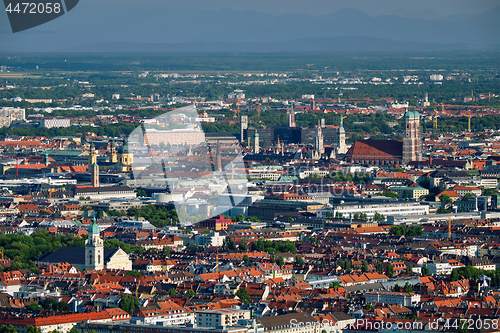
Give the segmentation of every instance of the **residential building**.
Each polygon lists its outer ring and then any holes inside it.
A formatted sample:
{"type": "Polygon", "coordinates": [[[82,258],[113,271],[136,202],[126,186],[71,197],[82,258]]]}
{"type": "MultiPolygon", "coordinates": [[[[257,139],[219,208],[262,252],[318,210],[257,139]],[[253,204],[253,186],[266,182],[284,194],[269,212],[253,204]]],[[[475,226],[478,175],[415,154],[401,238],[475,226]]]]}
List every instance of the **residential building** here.
{"type": "Polygon", "coordinates": [[[397,292],[385,291],[373,291],[365,293],[365,298],[366,302],[372,304],[377,303],[394,304],[398,304],[407,307],[413,307],[417,306],[420,301],[421,295],[414,293],[397,292]]]}
{"type": "Polygon", "coordinates": [[[219,234],[219,232],[214,231],[210,231],[210,233],[208,234],[200,234],[195,236],[195,243],[201,246],[211,246],[218,247],[222,246],[226,237],[219,234]]]}
{"type": "Polygon", "coordinates": [[[243,310],[237,309],[227,308],[225,309],[212,310],[198,311],[196,314],[196,322],[197,326],[206,327],[233,326],[237,324],[239,320],[250,319],[251,315],[251,310],[243,310]]]}

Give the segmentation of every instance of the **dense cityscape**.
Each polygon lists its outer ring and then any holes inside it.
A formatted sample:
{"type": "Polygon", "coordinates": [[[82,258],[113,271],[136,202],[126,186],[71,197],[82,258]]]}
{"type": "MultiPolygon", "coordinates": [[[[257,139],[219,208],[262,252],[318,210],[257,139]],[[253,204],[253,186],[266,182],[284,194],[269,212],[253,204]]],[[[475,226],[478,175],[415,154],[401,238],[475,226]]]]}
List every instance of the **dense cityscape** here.
{"type": "Polygon", "coordinates": [[[500,92],[497,54],[417,54],[371,55],[363,54],[345,55],[335,60],[323,55],[298,55],[293,59],[261,56],[262,64],[241,65],[245,61],[214,55],[203,70],[188,67],[197,61],[186,56],[186,63],[169,70],[159,56],[120,55],[102,61],[93,56],[1,56],[0,93],[0,332],[21,333],[313,332],[355,333],[364,332],[499,332],[500,300],[500,92]]]}

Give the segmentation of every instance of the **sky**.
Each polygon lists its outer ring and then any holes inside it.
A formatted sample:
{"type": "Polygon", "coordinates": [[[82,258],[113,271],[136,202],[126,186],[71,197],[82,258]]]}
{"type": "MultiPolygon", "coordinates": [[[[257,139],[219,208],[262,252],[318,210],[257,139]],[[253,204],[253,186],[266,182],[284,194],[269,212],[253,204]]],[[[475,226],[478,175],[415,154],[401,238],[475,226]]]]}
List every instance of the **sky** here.
{"type": "MultiPolygon", "coordinates": [[[[421,43],[463,43],[474,44],[476,36],[487,36],[487,40],[477,42],[484,46],[500,44],[499,32],[500,28],[492,18],[497,12],[491,12],[487,22],[483,24],[481,15],[472,23],[470,15],[480,15],[500,5],[500,0],[80,0],[79,4],[71,11],[53,21],[13,34],[5,11],[0,12],[0,54],[11,52],[78,52],[95,43],[107,44],[114,43],[180,43],[221,42],[225,43],[284,42],[313,37],[364,37],[421,43]],[[376,19],[346,11],[352,20],[340,23],[344,17],[328,16],[347,8],[361,11],[376,19]],[[399,26],[407,30],[399,32],[399,26]],[[413,23],[410,19],[421,21],[413,23]]],[[[266,49],[266,45],[255,45],[266,49]]],[[[233,49],[242,48],[240,44],[233,49]]]]}
{"type": "MultiPolygon", "coordinates": [[[[302,13],[320,16],[333,13],[342,8],[352,8],[361,10],[372,16],[387,15],[396,15],[404,17],[434,19],[463,13],[476,14],[500,5],[500,1],[496,0],[104,0],[109,3],[119,3],[124,4],[142,2],[146,4],[160,1],[166,6],[171,6],[177,8],[194,8],[210,10],[215,10],[226,8],[241,10],[251,10],[276,15],[295,13],[302,13]]],[[[81,0],[99,2],[103,0],[81,0]]]]}

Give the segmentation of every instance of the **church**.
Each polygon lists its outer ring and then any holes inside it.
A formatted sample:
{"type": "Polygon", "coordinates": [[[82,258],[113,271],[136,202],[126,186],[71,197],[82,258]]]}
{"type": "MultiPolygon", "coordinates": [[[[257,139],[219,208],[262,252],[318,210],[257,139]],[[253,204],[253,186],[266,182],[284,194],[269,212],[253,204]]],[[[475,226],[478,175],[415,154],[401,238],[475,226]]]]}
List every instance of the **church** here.
{"type": "Polygon", "coordinates": [[[55,264],[67,262],[76,268],[81,271],[90,271],[106,269],[128,270],[132,270],[132,262],[127,253],[121,249],[105,249],[103,240],[100,237],[100,230],[94,219],[94,223],[88,228],[89,236],[84,247],[63,247],[54,252],[42,255],[36,262],[36,264],[55,264]]]}
{"type": "Polygon", "coordinates": [[[385,166],[405,165],[413,161],[417,162],[422,161],[422,146],[420,130],[420,114],[416,111],[407,111],[404,116],[405,122],[404,140],[388,140],[378,139],[359,140],[355,141],[344,156],[344,161],[351,163],[365,165],[376,165],[385,166]]]}

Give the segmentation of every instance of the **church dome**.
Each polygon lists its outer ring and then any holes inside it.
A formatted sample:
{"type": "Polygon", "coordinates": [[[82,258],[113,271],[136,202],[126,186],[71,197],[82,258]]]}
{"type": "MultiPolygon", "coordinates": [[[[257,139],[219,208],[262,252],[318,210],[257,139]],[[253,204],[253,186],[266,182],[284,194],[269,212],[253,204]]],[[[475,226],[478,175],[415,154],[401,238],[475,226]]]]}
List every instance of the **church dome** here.
{"type": "MultiPolygon", "coordinates": [[[[404,116],[406,118],[416,118],[415,113],[417,112],[411,111],[407,111],[404,116]]],[[[417,113],[418,115],[418,112],[417,113]]]]}
{"type": "Polygon", "coordinates": [[[97,224],[93,223],[90,227],[88,231],[89,233],[89,235],[94,234],[100,234],[100,229],[97,224]]]}
{"type": "Polygon", "coordinates": [[[128,144],[128,140],[124,140],[124,142],[122,146],[120,147],[119,152],[122,154],[129,154],[130,152],[130,148],[128,144]]]}

